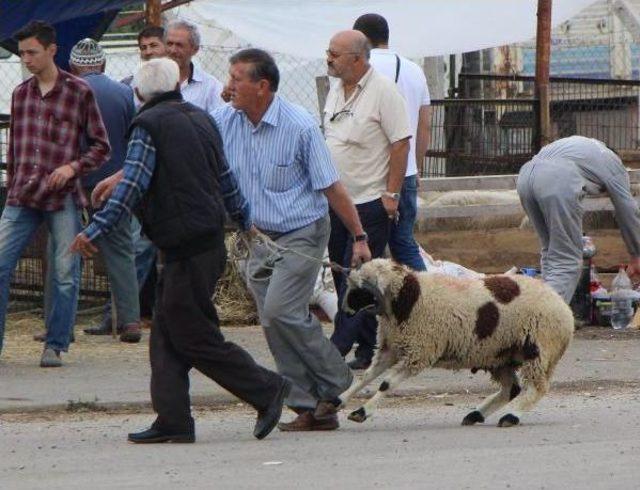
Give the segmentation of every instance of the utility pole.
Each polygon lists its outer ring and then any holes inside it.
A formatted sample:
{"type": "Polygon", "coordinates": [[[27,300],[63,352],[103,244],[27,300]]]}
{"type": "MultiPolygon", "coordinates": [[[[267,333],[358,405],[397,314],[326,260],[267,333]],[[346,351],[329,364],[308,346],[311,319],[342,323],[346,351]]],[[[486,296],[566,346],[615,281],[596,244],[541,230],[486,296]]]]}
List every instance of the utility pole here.
{"type": "Polygon", "coordinates": [[[538,138],[538,147],[543,146],[551,141],[552,136],[551,131],[550,105],[549,82],[549,75],[551,40],[551,28],[552,0],[538,0],[537,22],[536,55],[535,94],[538,105],[538,112],[537,117],[539,133],[538,138]]]}
{"type": "Polygon", "coordinates": [[[145,20],[147,25],[159,26],[162,24],[161,19],[161,14],[162,10],[161,5],[161,0],[146,0],[145,16],[145,20]]]}

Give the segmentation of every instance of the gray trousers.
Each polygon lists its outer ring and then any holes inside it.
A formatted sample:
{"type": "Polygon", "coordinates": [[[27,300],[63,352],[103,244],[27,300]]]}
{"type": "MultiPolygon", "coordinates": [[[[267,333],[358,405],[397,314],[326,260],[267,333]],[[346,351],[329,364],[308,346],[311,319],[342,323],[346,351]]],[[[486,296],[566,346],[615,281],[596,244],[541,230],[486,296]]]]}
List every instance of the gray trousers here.
{"type": "MultiPolygon", "coordinates": [[[[309,312],[309,303],[320,267],[318,262],[311,261],[293,253],[283,252],[272,258],[263,245],[254,244],[247,266],[248,285],[256,300],[260,320],[271,352],[274,358],[279,373],[293,382],[293,387],[286,401],[288,407],[300,409],[314,409],[319,400],[332,400],[343,392],[351,385],[353,375],[336,348],[324,334],[318,319],[309,312]]],[[[327,216],[303,228],[275,238],[277,244],[322,260],[329,236],[329,218],[327,216]]]]}
{"type": "Polygon", "coordinates": [[[520,171],[517,182],[517,190],[521,203],[539,238],[541,246],[541,267],[542,277],[568,304],[571,300],[580,277],[582,261],[582,226],[583,210],[582,201],[585,195],[584,182],[575,165],[566,160],[556,161],[540,159],[533,159],[525,164],[520,171]]]}

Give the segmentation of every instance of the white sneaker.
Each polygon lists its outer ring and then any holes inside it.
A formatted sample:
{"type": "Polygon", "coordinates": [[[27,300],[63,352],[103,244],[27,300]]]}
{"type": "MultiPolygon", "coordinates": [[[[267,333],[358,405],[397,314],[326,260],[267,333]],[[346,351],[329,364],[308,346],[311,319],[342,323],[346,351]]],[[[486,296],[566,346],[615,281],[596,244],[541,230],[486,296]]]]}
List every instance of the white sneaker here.
{"type": "Polygon", "coordinates": [[[46,368],[49,367],[61,367],[62,363],[59,352],[50,347],[45,347],[42,354],[40,362],[40,367],[46,368]]]}

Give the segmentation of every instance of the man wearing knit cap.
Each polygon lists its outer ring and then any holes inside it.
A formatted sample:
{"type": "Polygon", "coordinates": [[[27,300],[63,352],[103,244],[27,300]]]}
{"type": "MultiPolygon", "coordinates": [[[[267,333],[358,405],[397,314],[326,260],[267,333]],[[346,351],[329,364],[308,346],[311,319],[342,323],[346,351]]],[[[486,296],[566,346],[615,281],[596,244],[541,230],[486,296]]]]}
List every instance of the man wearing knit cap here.
{"type": "MultiPolygon", "coordinates": [[[[69,62],[71,72],[86,81],[94,92],[107,132],[112,151],[110,159],[97,170],[83,177],[82,184],[88,196],[98,182],[118,172],[123,166],[127,148],[127,132],[134,114],[133,93],[131,88],[110,78],[104,74],[106,63],[106,56],[100,45],[94,39],[86,38],[78,42],[71,51],[69,62]]],[[[109,278],[115,302],[120,340],[124,342],[139,342],[141,335],[139,324],[140,314],[139,310],[138,287],[134,258],[135,254],[130,218],[126,215],[115,225],[111,231],[98,239],[109,278]]],[[[111,325],[104,321],[100,328],[107,332],[111,332],[111,325]]],[[[89,208],[92,215],[95,209],[89,208]]]]}

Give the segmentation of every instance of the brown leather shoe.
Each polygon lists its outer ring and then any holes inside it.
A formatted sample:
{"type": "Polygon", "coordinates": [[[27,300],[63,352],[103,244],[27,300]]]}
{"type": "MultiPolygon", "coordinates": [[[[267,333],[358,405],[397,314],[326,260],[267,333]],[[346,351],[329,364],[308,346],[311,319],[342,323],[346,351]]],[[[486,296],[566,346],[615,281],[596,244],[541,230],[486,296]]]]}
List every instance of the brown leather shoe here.
{"type": "Polygon", "coordinates": [[[142,335],[140,327],[138,323],[132,323],[130,324],[124,325],[122,331],[120,335],[120,341],[130,343],[136,343],[140,341],[142,335]]]}
{"type": "Polygon", "coordinates": [[[313,414],[316,419],[318,420],[333,416],[337,414],[339,405],[336,404],[330,401],[319,401],[313,414]]]}
{"type": "Polygon", "coordinates": [[[336,430],[339,426],[338,417],[333,415],[319,419],[315,418],[312,411],[306,411],[295,418],[292,422],[286,423],[279,423],[278,428],[282,431],[315,431],[336,430]]]}

